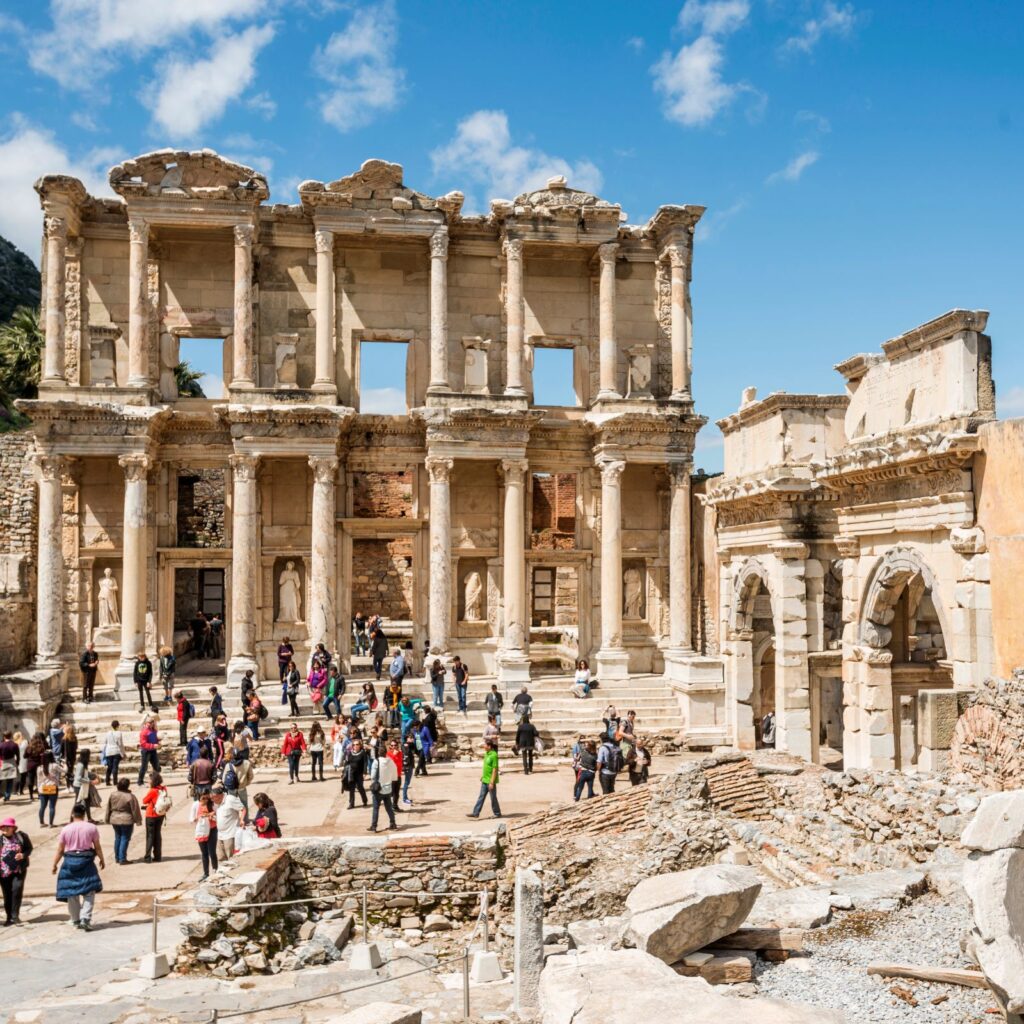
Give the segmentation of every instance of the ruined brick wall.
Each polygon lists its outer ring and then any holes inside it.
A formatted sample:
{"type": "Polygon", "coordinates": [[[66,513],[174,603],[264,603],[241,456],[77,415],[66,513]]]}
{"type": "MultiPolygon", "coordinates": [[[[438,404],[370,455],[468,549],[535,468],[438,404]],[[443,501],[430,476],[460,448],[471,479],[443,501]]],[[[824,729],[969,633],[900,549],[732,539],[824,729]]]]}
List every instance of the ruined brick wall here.
{"type": "Polygon", "coordinates": [[[37,490],[32,477],[29,458],[33,448],[33,435],[25,431],[0,434],[0,674],[25,667],[31,660],[35,647],[35,622],[34,599],[36,584],[37,490]]]}
{"type": "Polygon", "coordinates": [[[531,544],[534,549],[549,550],[569,550],[575,547],[576,485],[576,474],[538,474],[533,476],[532,501],[532,529],[531,544]]]}
{"type": "Polygon", "coordinates": [[[412,474],[401,471],[393,472],[361,472],[353,475],[352,482],[353,506],[353,516],[357,518],[409,518],[412,514],[412,474]]]}
{"type": "Polygon", "coordinates": [[[177,531],[178,546],[204,548],[221,547],[225,546],[225,484],[224,471],[220,469],[197,469],[178,477],[177,531]]]}
{"type": "Polygon", "coordinates": [[[412,616],[413,576],[412,558],[413,552],[412,538],[406,537],[393,540],[356,539],[353,543],[352,570],[352,611],[362,611],[367,615],[377,613],[390,620],[410,620],[412,616]]]}
{"type": "Polygon", "coordinates": [[[951,746],[951,766],[953,771],[969,775],[985,787],[996,790],[1024,788],[1024,669],[1018,669],[1010,679],[989,678],[965,699],[966,707],[956,725],[951,746]]]}

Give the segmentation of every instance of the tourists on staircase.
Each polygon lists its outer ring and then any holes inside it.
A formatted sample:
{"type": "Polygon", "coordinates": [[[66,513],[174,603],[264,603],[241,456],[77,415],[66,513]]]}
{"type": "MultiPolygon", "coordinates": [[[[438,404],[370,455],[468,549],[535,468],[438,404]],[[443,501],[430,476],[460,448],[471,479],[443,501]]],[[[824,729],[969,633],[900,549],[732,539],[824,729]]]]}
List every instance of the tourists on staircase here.
{"type": "Polygon", "coordinates": [[[57,874],[56,900],[67,903],[72,925],[85,931],[91,931],[95,894],[104,888],[96,864],[98,859],[100,869],[105,869],[105,861],[98,830],[94,823],[85,821],[86,809],[81,803],[73,806],[71,822],[61,830],[51,873],[57,874]]]}
{"type": "Polygon", "coordinates": [[[307,680],[307,684],[311,700],[315,709],[320,709],[325,696],[327,681],[327,669],[321,665],[314,657],[307,680]]]}
{"type": "Polygon", "coordinates": [[[578,757],[578,767],[574,789],[574,800],[578,802],[585,787],[588,791],[588,799],[595,797],[594,786],[594,780],[597,769],[597,744],[592,740],[583,741],[578,757]]]}
{"type": "Polygon", "coordinates": [[[584,658],[577,662],[571,693],[578,699],[584,699],[589,697],[591,688],[591,675],[588,662],[584,658]]]}
{"type": "Polygon", "coordinates": [[[99,658],[93,643],[89,642],[80,657],[79,664],[82,678],[83,700],[86,704],[93,702],[96,676],[98,668],[99,658]]]}
{"type": "Polygon", "coordinates": [[[469,672],[458,655],[453,658],[452,670],[458,704],[458,711],[464,714],[468,714],[468,704],[467,700],[468,692],[469,672]]]}
{"type": "Polygon", "coordinates": [[[298,706],[297,699],[300,687],[301,676],[294,662],[289,660],[285,678],[285,685],[287,697],[290,707],[290,714],[297,717],[301,714],[298,706]]]}
{"type": "Polygon", "coordinates": [[[407,672],[406,661],[400,648],[395,648],[389,667],[389,677],[392,682],[397,682],[400,687],[407,672]]]}
{"type": "Polygon", "coordinates": [[[147,767],[151,767],[154,772],[160,772],[160,765],[158,753],[160,744],[156,717],[145,718],[139,734],[139,748],[141,760],[138,775],[137,785],[142,787],[147,767]]]}
{"type": "Polygon", "coordinates": [[[485,699],[485,704],[488,715],[494,718],[495,724],[500,734],[502,723],[502,718],[501,714],[503,705],[503,697],[499,692],[496,684],[492,684],[491,688],[485,699]]]}
{"type": "Polygon", "coordinates": [[[348,808],[353,809],[355,805],[355,794],[359,793],[364,808],[368,805],[368,801],[364,785],[364,777],[367,773],[368,763],[367,755],[361,739],[355,738],[347,750],[344,756],[342,779],[342,792],[347,792],[349,797],[348,808]]]}
{"type": "Polygon", "coordinates": [[[108,786],[112,784],[116,785],[119,779],[119,766],[125,755],[124,737],[120,730],[119,721],[115,719],[111,722],[110,729],[104,738],[101,748],[101,760],[105,764],[106,772],[105,782],[108,786]]]}
{"type": "Polygon", "coordinates": [[[128,863],[127,854],[135,826],[142,824],[141,808],[137,799],[130,791],[130,780],[124,777],[117,782],[115,790],[109,795],[104,817],[105,822],[114,828],[114,855],[116,864],[123,865],[128,863]]]}
{"type": "Polygon", "coordinates": [[[357,702],[350,707],[350,714],[354,720],[358,715],[366,713],[368,711],[374,711],[378,706],[378,700],[373,682],[367,682],[363,684],[361,693],[357,702]]]}
{"type": "Polygon", "coordinates": [[[155,862],[159,863],[162,859],[162,830],[166,816],[172,805],[172,800],[159,772],[153,772],[150,777],[150,788],[140,803],[145,808],[146,842],[144,859],[146,863],[155,862]]]}
{"type": "Polygon", "coordinates": [[[345,691],[345,680],[339,668],[333,664],[329,667],[324,699],[322,705],[326,720],[330,720],[332,716],[331,709],[334,708],[334,713],[340,715],[342,711],[341,698],[345,691]]]}
{"type": "Polygon", "coordinates": [[[609,794],[614,792],[616,779],[623,766],[623,759],[619,744],[606,734],[597,755],[597,762],[599,770],[599,780],[603,794],[609,794]]]}
{"type": "Polygon", "coordinates": [[[400,709],[402,697],[402,690],[401,683],[391,680],[385,693],[385,705],[388,711],[388,723],[389,727],[394,728],[398,727],[401,718],[400,709]]]}
{"type": "Polygon", "coordinates": [[[223,699],[222,695],[220,695],[216,686],[209,687],[210,699],[210,705],[209,712],[212,722],[215,724],[219,716],[224,715],[223,699]]]}
{"type": "Polygon", "coordinates": [[[361,611],[357,611],[353,618],[353,629],[354,645],[355,655],[360,656],[366,654],[369,649],[369,639],[367,633],[367,622],[361,611]]]}
{"type": "Polygon", "coordinates": [[[485,726],[482,737],[485,746],[489,741],[493,741],[497,745],[500,735],[500,731],[495,720],[495,716],[489,714],[487,718],[487,723],[485,726]]]}
{"type": "Polygon", "coordinates": [[[388,643],[387,638],[382,629],[378,627],[373,633],[370,648],[370,652],[372,660],[372,668],[377,681],[380,681],[383,668],[383,664],[388,652],[388,643]]]}
{"type": "Polygon", "coordinates": [[[16,821],[12,816],[0,821],[0,889],[2,889],[5,917],[4,926],[21,925],[20,911],[25,880],[33,847],[30,837],[24,831],[18,830],[16,821]]]}
{"type": "Polygon", "coordinates": [[[540,737],[538,731],[531,721],[528,713],[523,716],[518,725],[515,740],[515,746],[521,752],[524,774],[529,776],[533,771],[533,764],[535,749],[540,737]]]}
{"type": "Polygon", "coordinates": [[[326,743],[325,733],[319,722],[315,721],[311,727],[308,736],[308,747],[311,759],[311,781],[317,781],[317,773],[319,770],[319,780],[324,782],[324,750],[326,743]]]}
{"type": "Polygon", "coordinates": [[[171,647],[163,646],[158,650],[159,658],[158,669],[160,678],[164,691],[163,702],[168,705],[174,702],[174,691],[176,668],[176,658],[171,647]]]}
{"type": "Polygon", "coordinates": [[[287,676],[294,657],[294,648],[290,641],[289,637],[285,636],[277,649],[277,658],[279,670],[279,677],[282,689],[281,704],[284,705],[288,703],[287,692],[287,676]]]}
{"type": "Polygon", "coordinates": [[[523,685],[520,692],[513,699],[513,710],[516,723],[518,723],[525,717],[529,717],[531,713],[533,698],[529,693],[527,685],[523,685]]]}
{"type": "Polygon", "coordinates": [[[153,676],[153,666],[144,650],[138,652],[135,657],[133,671],[133,680],[137,688],[141,713],[145,711],[148,706],[153,712],[158,710],[153,702],[151,691],[153,676]]]}
{"type": "Polygon", "coordinates": [[[486,749],[483,760],[480,792],[473,810],[467,817],[478,818],[482,810],[485,800],[489,794],[492,812],[494,818],[501,818],[502,814],[498,800],[497,788],[499,779],[499,760],[496,740],[489,740],[486,745],[486,749]]]}
{"type": "Polygon", "coordinates": [[[432,664],[430,670],[430,678],[433,694],[433,703],[435,707],[443,709],[444,701],[445,676],[447,671],[440,659],[435,659],[432,664]]]}
{"type": "Polygon", "coordinates": [[[289,785],[300,782],[299,767],[301,756],[307,749],[305,740],[297,724],[293,722],[282,743],[282,754],[287,761],[289,770],[289,785]]]}
{"type": "Polygon", "coordinates": [[[245,722],[254,740],[259,740],[259,729],[262,720],[268,717],[270,713],[254,690],[245,711],[245,722]]]}
{"type": "Polygon", "coordinates": [[[196,715],[196,710],[194,705],[188,700],[183,692],[177,693],[177,707],[176,711],[179,728],[179,746],[188,746],[188,724],[196,715]]]}

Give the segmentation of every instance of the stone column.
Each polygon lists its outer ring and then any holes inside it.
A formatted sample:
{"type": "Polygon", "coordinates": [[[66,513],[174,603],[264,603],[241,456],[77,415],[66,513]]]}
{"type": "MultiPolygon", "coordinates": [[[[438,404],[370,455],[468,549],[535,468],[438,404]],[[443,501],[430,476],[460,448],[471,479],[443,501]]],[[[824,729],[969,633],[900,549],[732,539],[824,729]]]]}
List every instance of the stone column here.
{"type": "Polygon", "coordinates": [[[317,230],[315,234],[316,264],[317,271],[315,356],[315,373],[313,391],[336,392],[336,372],[334,342],[335,300],[334,236],[332,231],[317,230]]]}
{"type": "Polygon", "coordinates": [[[526,646],[527,634],[525,611],[525,562],[524,541],[525,519],[524,506],[525,476],[528,466],[526,459],[508,459],[501,462],[505,485],[503,532],[503,634],[498,659],[498,678],[508,686],[530,679],[530,669],[526,646]]]}
{"type": "Polygon", "coordinates": [[[690,480],[690,466],[682,462],[669,465],[670,481],[669,571],[670,645],[674,651],[692,651],[691,579],[690,480]]]}
{"type": "Polygon", "coordinates": [[[39,498],[38,521],[37,619],[36,662],[42,666],[58,665],[62,642],[63,599],[64,587],[64,566],[62,536],[62,495],[61,478],[62,460],[58,456],[37,454],[35,460],[38,476],[39,498]]]}
{"type": "Polygon", "coordinates": [[[336,494],[339,459],[332,455],[313,455],[308,459],[313,472],[311,556],[310,565],[309,608],[306,617],[308,621],[310,649],[322,641],[331,653],[337,652],[336,588],[336,494]]]}
{"type": "Polygon", "coordinates": [[[687,401],[691,400],[690,333],[690,318],[687,273],[687,261],[685,249],[673,247],[668,252],[671,269],[671,325],[672,399],[687,401]]]}
{"type": "Polygon", "coordinates": [[[621,479],[626,463],[620,459],[605,459],[599,463],[602,479],[601,520],[601,619],[602,631],[601,646],[597,655],[597,674],[600,679],[628,677],[628,656],[623,645],[622,634],[623,586],[621,532],[622,526],[621,479]]]}
{"type": "Polygon", "coordinates": [[[812,757],[810,698],[809,687],[806,564],[809,553],[807,546],[799,542],[788,541],[771,544],[772,559],[771,580],[766,582],[772,595],[772,607],[775,632],[776,748],[810,761],[812,757]]]}
{"type": "Polygon", "coordinates": [[[432,393],[450,392],[448,361],[448,321],[447,266],[449,237],[447,228],[438,228],[430,237],[430,382],[428,391],[432,393]]]}
{"type": "Polygon", "coordinates": [[[45,273],[46,277],[45,306],[45,344],[42,383],[65,384],[65,347],[66,261],[67,225],[63,218],[47,217],[45,221],[46,251],[45,273]]]}
{"type": "Polygon", "coordinates": [[[506,239],[503,246],[507,264],[506,297],[506,396],[526,396],[523,382],[524,328],[525,322],[523,276],[524,272],[523,263],[524,242],[516,239],[506,239]]]}
{"type": "Polygon", "coordinates": [[[451,571],[451,513],[450,476],[454,463],[452,459],[429,456],[425,462],[430,482],[429,515],[430,570],[429,591],[429,632],[430,652],[435,655],[447,655],[450,640],[452,584],[451,571]]]}
{"type": "Polygon", "coordinates": [[[233,378],[230,386],[237,388],[251,388],[255,387],[254,368],[254,343],[252,289],[254,226],[247,224],[234,225],[234,318],[233,341],[233,378]]]}
{"type": "Polygon", "coordinates": [[[147,527],[148,507],[148,476],[152,461],[148,455],[141,453],[123,455],[118,460],[125,473],[123,520],[121,602],[121,650],[119,663],[115,671],[115,686],[119,695],[133,693],[133,672],[134,658],[146,646],[146,619],[148,608],[147,567],[148,545],[147,527]]]}
{"type": "Polygon", "coordinates": [[[256,654],[256,585],[258,570],[258,517],[257,476],[259,456],[250,454],[233,454],[230,458],[233,480],[232,505],[232,538],[230,658],[227,668],[227,680],[230,685],[239,685],[246,670],[251,669],[259,676],[256,654]]]}
{"type": "Polygon", "coordinates": [[[514,976],[513,1009],[518,1014],[529,1017],[539,1007],[539,983],[544,964],[543,936],[544,914],[544,894],[543,883],[535,871],[525,868],[517,868],[515,874],[514,905],[514,976]]]}
{"type": "Polygon", "coordinates": [[[128,333],[129,365],[128,387],[150,387],[148,351],[149,304],[148,295],[148,258],[149,224],[140,217],[131,217],[128,222],[129,236],[129,329],[128,333]]]}
{"type": "Polygon", "coordinates": [[[606,243],[597,247],[600,264],[599,293],[599,350],[600,368],[598,400],[621,398],[621,393],[616,386],[617,356],[615,324],[616,306],[615,264],[618,247],[617,243],[606,243]]]}

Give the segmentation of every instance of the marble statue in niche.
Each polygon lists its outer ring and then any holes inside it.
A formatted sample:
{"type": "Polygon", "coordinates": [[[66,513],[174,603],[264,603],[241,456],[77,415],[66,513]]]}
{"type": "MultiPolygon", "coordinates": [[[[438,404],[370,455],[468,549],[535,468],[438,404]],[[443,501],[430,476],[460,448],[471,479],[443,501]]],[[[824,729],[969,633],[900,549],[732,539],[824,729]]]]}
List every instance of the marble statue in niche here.
{"type": "Polygon", "coordinates": [[[98,584],[98,598],[97,602],[98,622],[99,627],[118,625],[120,624],[117,595],[118,587],[116,580],[113,575],[112,568],[104,568],[104,573],[98,584]]]}
{"type": "Polygon", "coordinates": [[[642,617],[643,595],[643,576],[639,569],[631,567],[624,572],[623,579],[624,617],[638,619],[642,617]]]}
{"type": "Polygon", "coordinates": [[[652,359],[650,350],[648,346],[633,346],[626,351],[629,358],[628,381],[628,397],[651,396],[650,388],[652,373],[652,359]]]}
{"type": "Polygon", "coordinates": [[[288,561],[279,578],[279,610],[278,621],[290,623],[301,622],[301,580],[293,561],[288,561]]]}
{"type": "Polygon", "coordinates": [[[464,588],[464,621],[471,622],[478,622],[483,620],[483,585],[479,572],[473,570],[465,577],[464,588]]]}

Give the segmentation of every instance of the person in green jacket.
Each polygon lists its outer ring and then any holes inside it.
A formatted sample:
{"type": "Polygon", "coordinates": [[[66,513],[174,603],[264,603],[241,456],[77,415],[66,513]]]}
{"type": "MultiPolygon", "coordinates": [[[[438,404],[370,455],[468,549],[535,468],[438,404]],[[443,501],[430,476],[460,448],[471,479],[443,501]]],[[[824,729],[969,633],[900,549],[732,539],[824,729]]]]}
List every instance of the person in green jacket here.
{"type": "Polygon", "coordinates": [[[342,711],[340,696],[344,693],[345,686],[344,679],[337,665],[332,665],[329,671],[322,708],[328,721],[332,719],[331,706],[334,705],[336,709],[335,714],[341,715],[342,711]]]}
{"type": "Polygon", "coordinates": [[[486,743],[486,750],[483,761],[480,792],[473,811],[466,816],[473,818],[479,818],[485,801],[489,793],[493,816],[499,819],[502,815],[497,794],[497,787],[499,778],[498,749],[497,740],[489,739],[486,743]]]}
{"type": "Polygon", "coordinates": [[[405,694],[402,698],[398,708],[401,720],[401,737],[403,744],[408,729],[413,725],[417,718],[415,709],[422,704],[421,698],[412,698],[405,694]]]}

